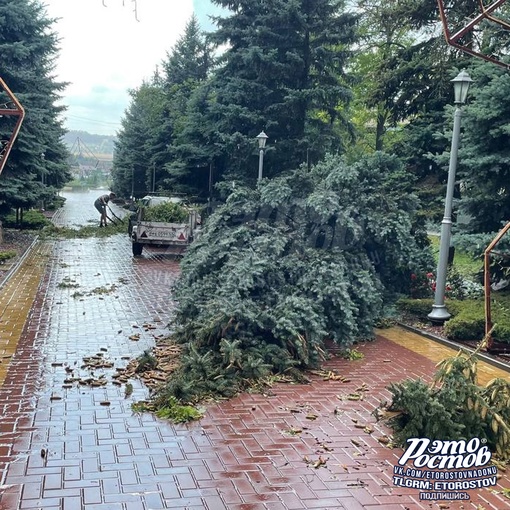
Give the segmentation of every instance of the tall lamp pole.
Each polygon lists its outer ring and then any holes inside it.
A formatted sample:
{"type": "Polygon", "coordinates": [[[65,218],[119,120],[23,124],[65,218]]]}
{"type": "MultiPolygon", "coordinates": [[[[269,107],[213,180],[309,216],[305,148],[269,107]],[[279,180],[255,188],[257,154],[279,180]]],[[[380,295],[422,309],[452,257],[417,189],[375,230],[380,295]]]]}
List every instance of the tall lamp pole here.
{"type": "Polygon", "coordinates": [[[268,136],[262,131],[256,138],[258,139],[259,147],[259,161],[258,180],[259,182],[262,178],[263,172],[263,164],[264,150],[268,136]]]}
{"type": "Polygon", "coordinates": [[[451,317],[445,306],[445,292],[447,271],[448,257],[450,245],[452,222],[452,208],[460,133],[462,107],[466,101],[467,95],[471,82],[473,81],[464,69],[452,81],[454,85],[454,92],[456,109],[455,110],[448,176],[444,215],[441,226],[440,248],[438,265],[437,270],[435,295],[432,310],[428,315],[429,320],[435,324],[442,324],[451,317]]]}
{"type": "MultiPolygon", "coordinates": [[[[41,173],[41,184],[44,188],[45,184],[45,152],[42,152],[41,155],[42,164],[41,173]]],[[[45,207],[45,203],[44,198],[41,198],[41,210],[43,210],[44,212],[45,207]]]]}

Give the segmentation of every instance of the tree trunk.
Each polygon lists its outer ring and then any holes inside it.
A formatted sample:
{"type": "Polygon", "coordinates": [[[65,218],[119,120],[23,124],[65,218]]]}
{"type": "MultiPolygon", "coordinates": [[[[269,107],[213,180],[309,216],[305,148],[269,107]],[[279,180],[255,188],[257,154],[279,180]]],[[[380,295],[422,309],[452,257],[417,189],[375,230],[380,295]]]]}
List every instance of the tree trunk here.
{"type": "Polygon", "coordinates": [[[375,147],[376,151],[382,151],[384,144],[384,135],[386,131],[386,120],[387,116],[386,113],[381,105],[379,105],[378,109],[376,125],[376,134],[375,147]]]}

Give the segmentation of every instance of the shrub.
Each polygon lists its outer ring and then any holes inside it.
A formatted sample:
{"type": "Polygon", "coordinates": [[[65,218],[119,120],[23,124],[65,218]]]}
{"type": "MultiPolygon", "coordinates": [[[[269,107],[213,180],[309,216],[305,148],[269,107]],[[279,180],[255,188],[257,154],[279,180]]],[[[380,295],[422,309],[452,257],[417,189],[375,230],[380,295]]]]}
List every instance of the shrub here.
{"type": "MultiPolygon", "coordinates": [[[[445,323],[444,327],[444,331],[447,337],[453,340],[460,341],[469,341],[476,340],[485,335],[485,312],[483,300],[468,300],[456,303],[458,310],[456,315],[445,323]]],[[[494,339],[501,342],[510,342],[510,318],[506,309],[497,302],[493,302],[493,310],[492,319],[495,326],[493,334],[494,339]]]]}
{"type": "Polygon", "coordinates": [[[415,316],[419,319],[426,319],[428,314],[432,311],[433,299],[420,299],[402,298],[397,301],[396,305],[398,310],[408,313],[415,316]]]}
{"type": "MultiPolygon", "coordinates": [[[[475,299],[484,295],[484,291],[483,286],[462,275],[455,267],[450,266],[448,269],[445,287],[445,297],[458,300],[469,299],[475,299]]],[[[421,271],[411,274],[410,296],[415,299],[429,298],[433,297],[436,289],[436,278],[434,273],[421,271]]]]}
{"type": "Polygon", "coordinates": [[[462,313],[457,316],[452,318],[445,323],[444,330],[445,335],[450,339],[460,341],[469,341],[476,340],[483,336],[485,331],[485,318],[482,311],[475,316],[466,313],[462,313]]]}
{"type": "Polygon", "coordinates": [[[0,251],[0,264],[2,264],[6,261],[17,256],[17,252],[15,251],[10,250],[8,251],[0,251]]]}
{"type": "MultiPolygon", "coordinates": [[[[433,299],[421,299],[401,298],[396,302],[397,309],[403,312],[416,316],[416,318],[423,320],[427,319],[428,314],[432,311],[433,299]]],[[[461,311],[461,306],[454,301],[448,299],[447,304],[449,313],[453,316],[457,315],[461,311]]]]}
{"type": "Polygon", "coordinates": [[[492,335],[493,339],[499,342],[508,343],[510,343],[510,323],[504,324],[502,324],[498,323],[494,328],[492,335]]]}
{"type": "MultiPolygon", "coordinates": [[[[446,303],[447,308],[452,317],[444,325],[443,331],[447,338],[457,341],[469,341],[476,340],[485,335],[485,316],[484,301],[477,299],[468,299],[461,301],[448,299],[446,303]]],[[[400,312],[414,316],[419,320],[428,320],[428,315],[432,311],[433,299],[419,299],[401,298],[396,303],[396,307],[400,312]]],[[[498,341],[510,343],[510,317],[507,309],[498,302],[493,302],[493,321],[496,325],[493,334],[493,338],[498,341]]]]}
{"type": "Polygon", "coordinates": [[[51,199],[45,202],[45,206],[46,210],[53,211],[60,208],[61,207],[65,204],[66,198],[62,197],[58,195],[54,195],[51,199]]]}
{"type": "Polygon", "coordinates": [[[41,212],[34,210],[29,210],[23,212],[23,220],[21,224],[16,222],[16,215],[12,213],[8,215],[2,220],[4,227],[13,228],[18,228],[32,230],[39,230],[51,223],[41,212]]]}
{"type": "Polygon", "coordinates": [[[410,288],[410,296],[414,299],[422,299],[429,298],[433,297],[433,291],[430,279],[433,273],[422,271],[417,271],[410,274],[411,279],[410,288]]]}

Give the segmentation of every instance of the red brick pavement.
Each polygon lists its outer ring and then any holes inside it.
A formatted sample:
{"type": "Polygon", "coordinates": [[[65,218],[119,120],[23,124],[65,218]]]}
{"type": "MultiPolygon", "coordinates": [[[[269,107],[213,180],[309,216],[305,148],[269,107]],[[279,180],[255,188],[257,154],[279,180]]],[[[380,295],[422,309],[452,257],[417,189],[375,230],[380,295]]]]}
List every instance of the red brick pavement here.
{"type": "MultiPolygon", "coordinates": [[[[248,394],[208,407],[206,415],[198,424],[173,425],[148,414],[133,414],[130,403],[147,396],[146,389],[134,380],[134,394],[126,399],[124,388],[112,384],[113,369],[94,370],[95,377],[105,374],[109,384],[95,388],[63,382],[72,374],[85,376],[91,372],[82,366],[82,357],[101,352],[119,368],[154,343],[153,334],[163,334],[173,306],[170,287],[178,273],[178,264],[170,258],[149,252],[141,259],[132,259],[126,236],[117,236],[111,239],[55,241],[50,262],[0,395],[0,509],[93,510],[206,509],[210,510],[375,509],[421,509],[440,508],[437,503],[419,502],[419,490],[394,487],[392,479],[393,467],[403,451],[385,448],[376,438],[389,432],[370,414],[380,401],[389,398],[388,383],[408,377],[430,377],[435,363],[382,337],[358,348],[366,355],[363,360],[332,359],[326,366],[339,370],[351,382],[325,381],[316,376],[310,385],[276,384],[266,395],[248,394]],[[367,389],[361,402],[344,398],[365,383],[367,389]],[[147,322],[157,325],[157,330],[133,328],[147,322]],[[370,434],[357,427],[369,423],[375,430],[370,434]],[[142,333],[139,342],[128,339],[133,332],[142,333]],[[100,294],[91,292],[101,287],[110,291],[100,294]],[[325,465],[312,467],[321,456],[325,465]],[[77,290],[85,295],[71,297],[77,290]]],[[[509,500],[486,489],[470,492],[470,502],[448,504],[441,508],[492,510],[510,508],[509,500]]],[[[506,474],[494,489],[498,492],[509,485],[506,474]]]]}

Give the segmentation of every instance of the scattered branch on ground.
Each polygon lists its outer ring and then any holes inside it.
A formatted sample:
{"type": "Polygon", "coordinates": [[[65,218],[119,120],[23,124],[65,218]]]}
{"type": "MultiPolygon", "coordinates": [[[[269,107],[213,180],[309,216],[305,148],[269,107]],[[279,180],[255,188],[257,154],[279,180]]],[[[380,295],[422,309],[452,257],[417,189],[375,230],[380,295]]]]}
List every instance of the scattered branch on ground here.
{"type": "Polygon", "coordinates": [[[496,377],[484,386],[477,385],[477,353],[486,346],[487,336],[472,353],[461,350],[455,357],[447,358],[439,363],[432,384],[428,385],[422,380],[407,380],[401,383],[392,384],[388,387],[393,396],[391,404],[384,407],[391,415],[382,414],[383,418],[393,427],[395,440],[400,446],[404,446],[409,438],[423,437],[441,440],[457,440],[461,438],[478,438],[486,441],[490,449],[497,454],[498,458],[507,461],[510,457],[510,382],[496,377]]]}

